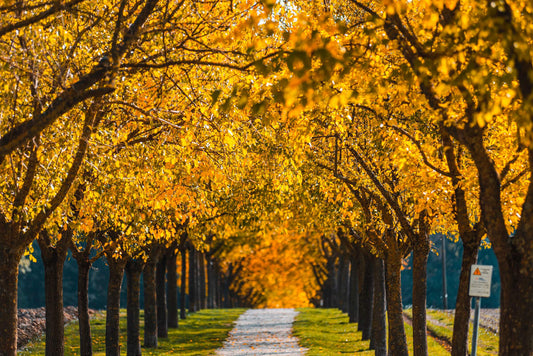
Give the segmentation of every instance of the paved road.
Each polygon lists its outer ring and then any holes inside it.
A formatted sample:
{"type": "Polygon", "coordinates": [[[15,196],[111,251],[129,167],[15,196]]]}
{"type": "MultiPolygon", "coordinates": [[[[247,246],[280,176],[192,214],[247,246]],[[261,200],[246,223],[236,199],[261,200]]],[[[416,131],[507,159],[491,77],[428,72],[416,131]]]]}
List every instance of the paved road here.
{"type": "Polygon", "coordinates": [[[298,313],[293,309],[250,309],[239,317],[234,328],[230,333],[230,337],[225,342],[223,348],[217,350],[217,355],[222,356],[263,355],[276,355],[295,356],[304,355],[306,349],[299,346],[297,338],[291,335],[293,322],[295,317],[298,313]]]}

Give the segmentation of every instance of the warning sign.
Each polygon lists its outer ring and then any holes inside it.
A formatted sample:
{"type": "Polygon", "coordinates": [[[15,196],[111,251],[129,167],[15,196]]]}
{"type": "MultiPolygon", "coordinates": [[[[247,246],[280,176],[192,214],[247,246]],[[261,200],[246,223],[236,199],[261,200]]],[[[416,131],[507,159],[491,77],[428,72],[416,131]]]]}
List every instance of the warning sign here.
{"type": "Polygon", "coordinates": [[[493,266],[489,265],[472,265],[471,270],[469,290],[469,295],[473,297],[490,297],[491,285],[491,281],[493,266]]]}

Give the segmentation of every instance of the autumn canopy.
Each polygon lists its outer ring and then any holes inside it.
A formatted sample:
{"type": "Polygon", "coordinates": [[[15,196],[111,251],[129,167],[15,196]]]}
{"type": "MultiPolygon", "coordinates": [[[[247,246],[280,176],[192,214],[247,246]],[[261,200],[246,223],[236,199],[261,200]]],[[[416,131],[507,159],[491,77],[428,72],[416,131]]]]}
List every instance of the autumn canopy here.
{"type": "MultiPolygon", "coordinates": [[[[57,283],[68,248],[87,272],[95,257],[105,255],[111,270],[110,292],[121,284],[123,273],[143,272],[155,281],[157,265],[164,258],[188,264],[207,271],[208,292],[212,275],[225,276],[232,294],[243,304],[257,306],[298,306],[331,302],[332,272],[355,278],[356,265],[383,278],[387,305],[390,354],[407,354],[401,313],[400,274],[403,259],[412,252],[414,280],[421,281],[413,287],[413,324],[417,356],[428,352],[425,343],[426,267],[432,233],[441,233],[463,241],[464,251],[457,307],[453,341],[454,354],[465,355],[469,312],[468,274],[483,238],[488,238],[498,258],[502,282],[500,354],[533,354],[533,124],[533,4],[527,0],[323,0],[319,1],[281,0],[6,0],[0,6],[0,288],[0,350],[0,355],[16,355],[17,291],[18,263],[36,240],[56,267],[46,285],[57,283]]],[[[108,300],[108,327],[118,333],[118,306],[108,300]]],[[[109,353],[117,346],[110,332],[109,353]]],[[[56,299],[50,286],[46,298],[56,299]]]]}

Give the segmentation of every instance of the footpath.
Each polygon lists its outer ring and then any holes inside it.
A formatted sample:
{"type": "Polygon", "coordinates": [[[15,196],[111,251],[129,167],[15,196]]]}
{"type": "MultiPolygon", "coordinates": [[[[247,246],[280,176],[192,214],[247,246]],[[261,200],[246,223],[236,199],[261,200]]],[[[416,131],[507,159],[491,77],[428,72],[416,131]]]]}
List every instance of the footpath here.
{"type": "Polygon", "coordinates": [[[306,350],[298,345],[298,339],[292,335],[292,326],[295,316],[299,313],[292,309],[250,309],[241,315],[236,322],[234,329],[230,333],[229,338],[224,342],[224,346],[216,352],[217,355],[222,356],[265,355],[284,355],[297,356],[304,355],[306,350]]]}

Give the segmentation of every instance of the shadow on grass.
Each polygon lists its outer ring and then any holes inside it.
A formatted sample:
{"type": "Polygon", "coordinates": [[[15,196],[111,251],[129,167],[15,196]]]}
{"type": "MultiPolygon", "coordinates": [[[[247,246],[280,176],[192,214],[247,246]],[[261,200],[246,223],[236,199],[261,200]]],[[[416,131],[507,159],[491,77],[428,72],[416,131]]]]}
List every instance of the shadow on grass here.
{"type": "MultiPolygon", "coordinates": [[[[217,309],[213,310],[205,310],[191,314],[184,320],[179,320],[179,329],[169,329],[169,337],[158,339],[158,349],[150,349],[142,348],[142,355],[212,355],[215,350],[222,346],[230,331],[233,327],[233,323],[246,309],[217,309]]],[[[105,313],[100,313],[91,323],[93,342],[93,356],[105,355],[105,313]]],[[[65,328],[65,356],[79,355],[79,343],[78,324],[74,322],[65,328]]],[[[44,337],[28,346],[26,351],[19,353],[19,355],[39,355],[44,354],[44,337]]],[[[126,320],[125,311],[121,311],[120,333],[121,355],[126,355],[126,320]]],[[[141,346],[143,339],[143,314],[141,310],[141,346]]]]}
{"type": "Polygon", "coordinates": [[[363,355],[374,355],[374,352],[369,350],[369,341],[361,341],[362,334],[357,331],[357,324],[352,323],[348,323],[348,316],[337,309],[323,309],[303,308],[297,310],[300,312],[295,321],[293,328],[294,335],[298,337],[301,345],[309,349],[307,355],[324,355],[347,354],[359,353],[363,355]]]}

